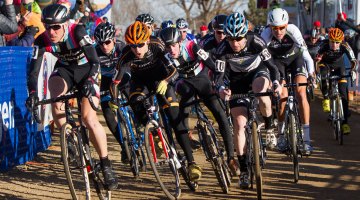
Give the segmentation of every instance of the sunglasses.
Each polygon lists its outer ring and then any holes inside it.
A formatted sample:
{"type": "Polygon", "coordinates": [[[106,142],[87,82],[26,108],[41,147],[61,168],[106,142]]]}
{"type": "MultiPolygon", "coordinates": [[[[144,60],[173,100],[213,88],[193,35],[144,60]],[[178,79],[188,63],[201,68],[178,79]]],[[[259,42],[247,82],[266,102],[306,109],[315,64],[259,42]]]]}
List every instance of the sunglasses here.
{"type": "Polygon", "coordinates": [[[222,31],[215,31],[216,34],[220,35],[224,35],[226,34],[222,31]]]}
{"type": "Polygon", "coordinates": [[[276,31],[279,30],[280,30],[280,31],[285,29],[287,27],[285,26],[272,26],[272,28],[271,26],[272,30],[276,31]]]}
{"type": "Polygon", "coordinates": [[[342,41],[329,40],[331,43],[340,44],[341,42],[342,41]]]}
{"type": "Polygon", "coordinates": [[[46,30],[54,29],[52,30],[56,31],[62,28],[62,25],[45,25],[46,30]]]}
{"type": "Polygon", "coordinates": [[[142,44],[131,44],[129,45],[130,47],[135,49],[136,48],[141,48],[145,46],[145,43],[140,43],[142,44]]]}
{"type": "Polygon", "coordinates": [[[227,37],[227,39],[226,37],[227,41],[232,42],[233,41],[237,41],[237,42],[241,41],[244,37],[227,37]]]}
{"type": "Polygon", "coordinates": [[[100,45],[105,45],[103,44],[109,45],[112,41],[113,40],[108,40],[104,42],[99,42],[100,45]]]}

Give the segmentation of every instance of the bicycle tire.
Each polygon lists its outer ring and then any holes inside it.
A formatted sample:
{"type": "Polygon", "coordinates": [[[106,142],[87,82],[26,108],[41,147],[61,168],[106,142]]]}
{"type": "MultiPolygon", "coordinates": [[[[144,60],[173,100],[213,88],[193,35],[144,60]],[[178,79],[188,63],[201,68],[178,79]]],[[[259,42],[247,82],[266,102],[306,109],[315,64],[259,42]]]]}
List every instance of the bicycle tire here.
{"type": "Polygon", "coordinates": [[[343,133],[341,129],[341,122],[343,118],[343,112],[342,101],[340,97],[341,96],[338,96],[336,101],[337,105],[337,107],[336,112],[338,113],[337,126],[338,126],[336,130],[337,130],[338,140],[339,145],[343,145],[343,133]]]}
{"type": "Polygon", "coordinates": [[[261,165],[260,160],[260,147],[258,133],[257,127],[257,123],[254,121],[251,126],[252,126],[252,138],[253,148],[254,164],[254,168],[256,184],[257,196],[258,199],[262,199],[263,188],[262,181],[261,165]]]}
{"type": "Polygon", "coordinates": [[[298,148],[297,143],[298,145],[297,137],[296,126],[296,122],[295,117],[293,113],[290,113],[288,119],[288,128],[289,138],[291,149],[291,155],[293,163],[294,177],[294,182],[297,183],[299,179],[299,171],[298,152],[298,148]]]}
{"type": "Polygon", "coordinates": [[[61,153],[64,166],[64,170],[68,184],[71,195],[74,200],[85,198],[89,199],[91,195],[90,188],[90,183],[87,169],[85,164],[85,160],[80,149],[79,139],[77,134],[79,133],[77,128],[75,135],[73,133],[73,128],[70,124],[66,123],[61,126],[60,137],[61,153]]]}
{"type": "Polygon", "coordinates": [[[129,142],[129,133],[130,135],[128,128],[126,121],[126,120],[123,115],[123,113],[118,113],[123,111],[118,110],[117,114],[118,126],[117,128],[119,129],[120,136],[122,139],[122,143],[123,149],[121,150],[126,152],[125,153],[127,157],[128,158],[130,163],[132,162],[131,151],[130,153],[129,142]]]}
{"type": "Polygon", "coordinates": [[[331,119],[331,126],[333,129],[333,137],[336,141],[338,140],[337,123],[338,119],[337,121],[337,114],[335,113],[337,109],[336,106],[336,101],[337,100],[333,99],[331,101],[331,108],[332,110],[330,111],[331,119]]]}
{"type": "MultiPolygon", "coordinates": [[[[145,130],[145,147],[149,162],[152,169],[154,173],[155,177],[166,196],[170,199],[178,199],[181,194],[180,183],[180,179],[178,171],[174,160],[171,155],[171,151],[169,149],[169,143],[167,137],[163,137],[164,144],[163,142],[161,147],[163,147],[162,151],[165,155],[157,155],[156,148],[154,142],[154,138],[153,134],[157,135],[157,128],[151,122],[146,125],[145,130]],[[170,155],[166,158],[166,151],[170,155]]],[[[163,136],[164,130],[160,127],[161,132],[162,136],[163,136]]]]}
{"type": "MultiPolygon", "coordinates": [[[[144,140],[144,133],[139,130],[136,129],[136,125],[133,112],[132,111],[130,107],[128,109],[129,118],[131,127],[135,137],[133,140],[135,140],[137,147],[136,149],[133,143],[132,150],[135,151],[137,160],[138,166],[135,166],[138,171],[146,172],[146,157],[143,146],[144,140]]],[[[139,172],[139,174],[138,177],[140,174],[139,172]]]]}
{"type": "Polygon", "coordinates": [[[229,187],[227,183],[227,180],[223,166],[224,165],[223,161],[221,157],[219,157],[219,151],[213,139],[217,135],[214,129],[210,123],[208,123],[205,129],[204,136],[206,145],[208,150],[209,150],[210,160],[212,166],[220,186],[223,192],[223,193],[227,194],[229,191],[229,187]],[[213,133],[210,132],[212,131],[213,133]]]}

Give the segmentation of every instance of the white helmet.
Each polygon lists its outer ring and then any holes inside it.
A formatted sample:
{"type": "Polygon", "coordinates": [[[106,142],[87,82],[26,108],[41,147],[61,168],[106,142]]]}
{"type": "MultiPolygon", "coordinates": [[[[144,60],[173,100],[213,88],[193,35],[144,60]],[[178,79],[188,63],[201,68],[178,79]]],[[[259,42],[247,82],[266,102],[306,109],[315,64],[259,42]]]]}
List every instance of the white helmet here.
{"type": "Polygon", "coordinates": [[[289,18],[287,11],[281,8],[274,8],[276,9],[272,9],[268,14],[268,23],[272,26],[282,26],[288,24],[289,18]]]}

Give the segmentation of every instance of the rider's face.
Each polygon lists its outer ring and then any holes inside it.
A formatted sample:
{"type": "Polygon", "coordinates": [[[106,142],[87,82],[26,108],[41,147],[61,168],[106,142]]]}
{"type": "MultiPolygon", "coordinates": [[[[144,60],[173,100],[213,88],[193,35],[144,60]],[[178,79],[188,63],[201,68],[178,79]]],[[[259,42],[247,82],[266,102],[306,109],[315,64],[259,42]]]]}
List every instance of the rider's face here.
{"type": "Polygon", "coordinates": [[[336,51],[334,50],[339,50],[341,43],[340,41],[335,41],[329,40],[330,49],[336,51]]]}
{"type": "Polygon", "coordinates": [[[136,58],[140,59],[144,58],[145,53],[148,51],[148,40],[147,42],[139,44],[134,45],[130,45],[131,49],[131,50],[134,54],[136,57],[136,58]]]}
{"type": "Polygon", "coordinates": [[[170,54],[172,58],[178,58],[180,54],[180,46],[178,42],[176,43],[175,43],[171,45],[167,45],[166,47],[166,51],[170,54]]]}
{"type": "Polygon", "coordinates": [[[104,42],[100,42],[98,43],[101,49],[104,53],[108,55],[109,54],[110,54],[113,49],[115,44],[114,39],[109,39],[111,40],[108,40],[104,42]]]}
{"type": "Polygon", "coordinates": [[[287,27],[287,25],[283,25],[285,26],[273,26],[271,27],[272,33],[278,40],[282,40],[284,37],[286,33],[287,27]]]}
{"type": "Polygon", "coordinates": [[[219,43],[223,40],[225,39],[226,35],[225,35],[223,30],[219,29],[217,29],[216,31],[215,29],[215,35],[214,33],[215,37],[215,38],[217,42],[218,43],[219,43]]]}
{"type": "Polygon", "coordinates": [[[62,24],[53,24],[49,25],[45,24],[45,27],[52,43],[58,43],[63,38],[65,33],[65,29],[67,25],[66,23],[62,24]]]}
{"type": "Polygon", "coordinates": [[[234,52],[239,52],[244,48],[246,44],[246,40],[245,37],[236,37],[238,38],[227,37],[227,40],[230,45],[230,46],[234,52]]]}

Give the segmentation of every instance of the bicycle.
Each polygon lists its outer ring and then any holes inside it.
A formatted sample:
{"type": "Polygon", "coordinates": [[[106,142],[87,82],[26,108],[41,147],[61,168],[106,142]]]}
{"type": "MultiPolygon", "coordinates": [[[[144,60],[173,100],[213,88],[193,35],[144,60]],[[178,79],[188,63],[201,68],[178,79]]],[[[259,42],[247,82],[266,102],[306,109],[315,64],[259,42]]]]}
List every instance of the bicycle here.
{"type": "Polygon", "coordinates": [[[280,129],[281,133],[285,133],[287,141],[290,141],[290,145],[289,142],[285,152],[285,153],[291,156],[293,164],[294,178],[294,182],[297,183],[299,179],[299,166],[298,155],[302,156],[301,150],[303,146],[303,135],[302,130],[301,121],[298,108],[298,103],[295,97],[295,87],[308,86],[308,83],[293,83],[292,80],[291,73],[287,73],[287,83],[283,87],[288,87],[288,95],[287,100],[285,106],[285,120],[280,129]]]}
{"type": "MultiPolygon", "coordinates": [[[[71,195],[74,200],[86,198],[87,199],[91,199],[91,194],[90,179],[93,183],[98,197],[102,200],[111,200],[111,191],[106,188],[104,182],[101,170],[100,162],[96,162],[91,154],[87,129],[81,119],[81,99],[82,97],[81,92],[74,90],[67,94],[57,97],[36,102],[32,106],[32,114],[37,116],[35,108],[40,105],[58,102],[64,102],[65,106],[65,111],[66,123],[61,126],[60,134],[61,154],[65,173],[68,183],[71,195]],[[70,108],[69,100],[76,97],[77,101],[77,110],[70,108]],[[77,115],[77,120],[75,119],[75,115],[77,115]]],[[[98,109],[94,104],[92,97],[88,97],[92,108],[97,111],[98,109]]]]}
{"type": "Polygon", "coordinates": [[[330,123],[334,130],[333,133],[334,139],[337,140],[340,145],[343,145],[343,134],[341,130],[341,124],[344,119],[344,115],[342,101],[339,91],[338,85],[338,81],[344,78],[351,78],[351,75],[337,76],[339,75],[331,75],[331,77],[328,73],[328,77],[325,77],[330,80],[330,88],[329,92],[330,106],[330,123]]]}
{"type": "MultiPolygon", "coordinates": [[[[154,93],[150,93],[142,99],[143,104],[146,110],[146,114],[148,118],[148,122],[146,124],[144,134],[145,147],[147,155],[150,165],[159,184],[161,188],[165,194],[169,199],[179,199],[181,195],[180,180],[180,174],[181,174],[187,185],[192,191],[196,191],[198,186],[196,182],[191,181],[188,173],[188,169],[186,163],[186,157],[180,155],[176,150],[175,145],[169,141],[173,141],[172,136],[167,134],[164,127],[159,123],[159,107],[152,104],[147,100],[155,95],[154,93]],[[156,139],[159,142],[155,142],[156,139]]],[[[157,97],[162,97],[166,103],[167,102],[164,96],[157,95],[157,97]]],[[[127,103],[123,105],[130,104],[127,103]]]]}
{"type": "Polygon", "coordinates": [[[259,103],[257,97],[266,96],[273,96],[273,92],[254,93],[251,91],[246,94],[235,94],[231,95],[231,99],[248,99],[247,107],[248,115],[247,113],[248,119],[245,127],[246,139],[247,163],[250,179],[251,188],[253,189],[254,178],[255,176],[257,195],[258,199],[262,199],[263,190],[263,186],[262,175],[261,171],[264,167],[267,157],[266,149],[264,144],[263,144],[260,131],[262,127],[263,123],[260,123],[260,120],[258,119],[256,111],[259,103]]]}
{"type": "Polygon", "coordinates": [[[205,155],[207,161],[211,163],[211,164],[223,193],[227,194],[229,192],[229,188],[231,184],[231,177],[230,170],[225,159],[225,152],[223,148],[219,146],[219,142],[218,135],[215,130],[215,129],[204,112],[204,111],[200,105],[201,100],[196,96],[191,102],[185,103],[184,107],[193,106],[195,112],[198,120],[195,127],[197,130],[199,137],[199,142],[200,142],[205,155]]]}

